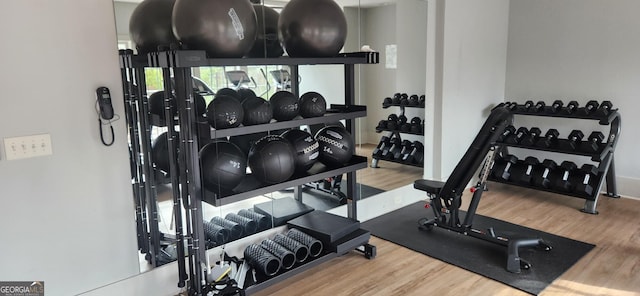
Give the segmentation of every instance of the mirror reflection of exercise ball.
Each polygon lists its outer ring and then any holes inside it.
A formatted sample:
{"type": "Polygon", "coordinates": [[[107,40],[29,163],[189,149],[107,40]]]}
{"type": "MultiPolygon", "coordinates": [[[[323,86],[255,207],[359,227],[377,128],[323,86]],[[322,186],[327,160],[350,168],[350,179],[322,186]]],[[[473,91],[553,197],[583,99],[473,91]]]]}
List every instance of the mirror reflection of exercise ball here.
{"type": "Polygon", "coordinates": [[[340,6],[332,0],[292,0],[286,4],[281,12],[278,24],[279,36],[281,42],[288,55],[292,57],[318,57],[335,56],[342,48],[346,40],[347,32],[347,24],[345,15],[340,6]]]}
{"type": "Polygon", "coordinates": [[[190,49],[206,51],[210,58],[238,58],[244,56],[253,46],[256,36],[257,19],[253,6],[249,0],[177,0],[174,7],[172,18],[174,35],[190,49]]]}
{"type": "Polygon", "coordinates": [[[133,11],[129,20],[129,30],[131,38],[135,45],[139,54],[144,54],[158,50],[158,46],[168,46],[173,43],[178,43],[175,37],[172,30],[171,18],[175,0],[145,0],[140,3],[133,11]]]}
{"type": "Polygon", "coordinates": [[[247,55],[247,57],[260,58],[269,57],[267,58],[279,57],[283,55],[284,51],[278,38],[278,25],[279,13],[274,9],[267,6],[254,4],[254,8],[257,16],[257,36],[253,46],[247,55]]]}

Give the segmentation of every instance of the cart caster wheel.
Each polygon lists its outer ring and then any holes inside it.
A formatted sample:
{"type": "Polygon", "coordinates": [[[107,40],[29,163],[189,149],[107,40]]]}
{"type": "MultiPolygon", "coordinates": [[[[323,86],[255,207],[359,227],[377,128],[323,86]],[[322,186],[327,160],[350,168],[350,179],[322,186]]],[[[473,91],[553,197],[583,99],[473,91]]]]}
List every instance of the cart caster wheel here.
{"type": "Polygon", "coordinates": [[[528,270],[532,268],[531,264],[524,260],[520,259],[520,265],[521,269],[526,270],[528,270]]]}
{"type": "Polygon", "coordinates": [[[369,244],[365,244],[364,247],[364,255],[366,259],[372,259],[376,257],[376,247],[373,245],[369,244]]]}

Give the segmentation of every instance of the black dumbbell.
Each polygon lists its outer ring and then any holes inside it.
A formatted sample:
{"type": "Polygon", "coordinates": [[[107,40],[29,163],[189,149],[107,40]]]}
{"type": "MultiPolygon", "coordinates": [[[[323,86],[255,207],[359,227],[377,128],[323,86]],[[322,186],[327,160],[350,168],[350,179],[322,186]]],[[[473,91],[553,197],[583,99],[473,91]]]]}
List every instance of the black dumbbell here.
{"type": "Polygon", "coordinates": [[[395,130],[399,127],[398,122],[399,117],[395,114],[390,114],[387,119],[387,129],[390,130],[395,130]]]}
{"type": "Polygon", "coordinates": [[[400,114],[402,115],[398,116],[398,122],[397,120],[398,126],[404,125],[403,124],[407,123],[408,119],[404,114],[400,114]]]}
{"type": "Polygon", "coordinates": [[[492,170],[494,177],[507,181],[511,178],[511,170],[512,166],[516,164],[519,159],[515,156],[509,154],[497,159],[494,165],[492,170]]]}
{"type": "Polygon", "coordinates": [[[579,106],[578,102],[576,101],[570,101],[567,105],[564,111],[566,114],[572,114],[576,112],[578,110],[579,106]]]}
{"type": "Polygon", "coordinates": [[[601,116],[608,116],[611,111],[612,107],[612,103],[609,101],[603,101],[600,105],[596,112],[596,115],[601,116]]]}
{"type": "Polygon", "coordinates": [[[505,128],[505,129],[498,139],[498,142],[504,142],[506,138],[513,134],[515,134],[516,130],[514,126],[510,125],[505,128]]]}
{"type": "Polygon", "coordinates": [[[398,160],[400,160],[404,159],[404,157],[410,153],[412,149],[412,142],[407,140],[403,140],[402,143],[402,148],[400,152],[399,157],[394,157],[398,160]]]}
{"type": "Polygon", "coordinates": [[[534,106],[534,102],[530,100],[527,100],[523,106],[524,110],[528,111],[534,106]]]}
{"type": "Polygon", "coordinates": [[[422,163],[424,159],[424,147],[421,142],[415,141],[413,141],[411,147],[411,151],[410,153],[403,156],[402,161],[405,163],[411,163],[422,164],[422,163]]]}
{"type": "Polygon", "coordinates": [[[409,97],[407,93],[402,93],[401,95],[401,99],[408,99],[409,97]]]}
{"type": "Polygon", "coordinates": [[[393,138],[389,140],[391,145],[388,150],[382,152],[381,157],[381,158],[386,159],[393,159],[394,154],[397,150],[401,150],[402,141],[398,138],[393,138]]]}
{"type": "Polygon", "coordinates": [[[534,111],[540,113],[545,111],[545,106],[546,106],[544,101],[538,101],[534,106],[534,111]]]}
{"type": "Polygon", "coordinates": [[[561,100],[556,100],[552,103],[551,108],[552,113],[557,113],[561,111],[564,104],[561,100]]]}
{"type": "Polygon", "coordinates": [[[387,127],[387,121],[385,120],[380,120],[376,128],[377,131],[381,131],[386,129],[387,127]]]}
{"type": "Polygon", "coordinates": [[[559,134],[559,132],[555,129],[549,129],[546,133],[544,137],[539,139],[536,144],[536,146],[549,148],[551,146],[556,144],[559,134]]]}
{"type": "Polygon", "coordinates": [[[556,169],[557,165],[554,160],[546,159],[539,165],[543,169],[542,172],[533,176],[532,179],[534,185],[539,187],[550,188],[551,182],[549,178],[549,174],[550,174],[552,170],[556,169]]]}
{"type": "Polygon", "coordinates": [[[533,146],[538,140],[538,139],[541,135],[541,130],[537,127],[533,127],[529,130],[529,134],[520,141],[521,146],[522,145],[529,146],[533,146]]]}
{"type": "Polygon", "coordinates": [[[534,157],[530,156],[525,158],[524,163],[526,166],[522,175],[520,175],[519,180],[522,183],[526,184],[530,184],[533,174],[533,169],[537,166],[539,165],[539,160],[534,157]]]}
{"type": "Polygon", "coordinates": [[[422,133],[421,119],[418,117],[414,117],[411,119],[410,130],[411,133],[420,134],[422,133]]]}
{"type": "Polygon", "coordinates": [[[589,115],[597,111],[599,105],[597,101],[593,100],[589,100],[591,101],[588,101],[584,108],[581,109],[583,115],[589,115]]]}
{"type": "Polygon", "coordinates": [[[569,145],[572,150],[576,150],[579,147],[584,136],[583,132],[579,130],[572,130],[569,135],[568,137],[568,141],[569,145]]]}
{"type": "Polygon", "coordinates": [[[587,164],[583,164],[580,170],[583,176],[582,179],[582,183],[576,185],[575,192],[581,194],[587,195],[588,196],[592,196],[594,189],[592,185],[597,179],[598,175],[598,168],[593,165],[587,164]]]}
{"type": "Polygon", "coordinates": [[[391,105],[392,103],[392,99],[390,97],[386,97],[383,101],[383,107],[387,107],[391,105]]]}
{"type": "Polygon", "coordinates": [[[562,170],[562,178],[561,178],[557,180],[556,181],[554,185],[555,189],[558,190],[567,192],[571,192],[572,190],[572,185],[570,181],[569,180],[569,176],[572,172],[574,170],[578,167],[577,166],[576,164],[570,161],[563,161],[560,166],[562,170]]]}
{"type": "Polygon", "coordinates": [[[411,128],[411,124],[409,123],[405,123],[400,126],[400,131],[406,133],[410,132],[411,128]]]}
{"type": "Polygon", "coordinates": [[[588,144],[587,146],[590,151],[595,152],[599,151],[600,147],[600,145],[603,141],[605,139],[604,134],[600,132],[594,131],[589,136],[588,140],[588,144]]]}
{"type": "Polygon", "coordinates": [[[527,136],[529,132],[527,128],[523,127],[521,127],[513,134],[512,134],[505,139],[505,143],[514,144],[518,144],[523,138],[527,136]]]}
{"type": "Polygon", "coordinates": [[[400,106],[408,106],[409,104],[409,99],[407,98],[401,98],[400,101],[400,106]]]}
{"type": "Polygon", "coordinates": [[[400,93],[396,93],[396,95],[395,93],[392,99],[392,104],[396,105],[399,104],[401,98],[401,94],[400,93]]]}
{"type": "Polygon", "coordinates": [[[419,106],[421,107],[425,107],[425,95],[421,95],[419,98],[419,106]]]}
{"type": "Polygon", "coordinates": [[[411,95],[409,99],[409,105],[412,106],[418,106],[419,104],[419,99],[418,95],[411,95]]]}
{"type": "Polygon", "coordinates": [[[518,106],[516,102],[507,102],[503,105],[509,110],[515,110],[517,107],[518,106]]]}
{"type": "Polygon", "coordinates": [[[377,158],[381,158],[384,151],[389,149],[391,145],[389,137],[385,136],[381,137],[380,141],[376,148],[374,149],[372,153],[373,157],[377,158]]]}

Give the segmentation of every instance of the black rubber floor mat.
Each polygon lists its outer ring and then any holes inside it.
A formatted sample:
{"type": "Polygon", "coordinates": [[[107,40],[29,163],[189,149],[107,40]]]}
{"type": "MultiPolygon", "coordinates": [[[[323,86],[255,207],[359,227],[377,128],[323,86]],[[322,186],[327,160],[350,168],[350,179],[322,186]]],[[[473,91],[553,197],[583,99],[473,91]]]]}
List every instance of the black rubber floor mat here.
{"type": "MultiPolygon", "coordinates": [[[[520,257],[529,262],[533,267],[529,270],[524,270],[519,274],[511,273],[506,270],[506,247],[436,227],[430,231],[418,230],[418,219],[426,217],[433,217],[432,211],[424,208],[424,202],[418,202],[362,223],[361,228],[371,231],[372,235],[403,246],[413,250],[495,280],[529,293],[537,295],[592,249],[594,245],[562,237],[488,217],[477,215],[474,220],[474,228],[483,230],[493,227],[498,235],[509,237],[515,235],[522,237],[538,237],[543,239],[551,245],[553,249],[547,252],[533,248],[520,248],[520,257]]],[[[465,212],[461,212],[462,220],[465,212]]]]}

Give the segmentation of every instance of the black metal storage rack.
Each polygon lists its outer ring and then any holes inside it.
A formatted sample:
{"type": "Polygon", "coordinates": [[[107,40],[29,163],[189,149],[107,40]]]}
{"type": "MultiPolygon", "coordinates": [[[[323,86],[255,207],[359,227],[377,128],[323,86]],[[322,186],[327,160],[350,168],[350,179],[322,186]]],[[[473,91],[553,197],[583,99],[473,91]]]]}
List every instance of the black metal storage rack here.
{"type": "MultiPolygon", "coordinates": [[[[394,138],[402,139],[400,134],[407,134],[419,136],[424,136],[424,130],[422,130],[422,133],[416,133],[408,131],[392,130],[386,128],[382,129],[376,128],[376,132],[379,133],[384,132],[388,132],[389,138],[394,138]]],[[[379,168],[378,163],[380,160],[418,167],[422,167],[423,166],[418,164],[412,163],[408,163],[392,159],[388,159],[378,158],[375,154],[372,155],[372,159],[371,168],[379,168]]],[[[399,114],[404,115],[405,113],[405,108],[418,108],[423,109],[426,107],[422,106],[403,105],[399,104],[392,104],[386,105],[382,104],[384,109],[395,106],[396,107],[400,107],[401,113],[399,114]]]]}
{"type": "MultiPolygon", "coordinates": [[[[608,114],[604,115],[593,113],[587,114],[583,111],[583,107],[579,108],[574,112],[570,114],[563,112],[553,112],[549,105],[539,112],[528,110],[522,105],[515,105],[511,111],[514,115],[521,115],[562,118],[571,119],[596,120],[601,125],[609,125],[610,129],[607,141],[599,144],[599,149],[593,153],[584,149],[571,149],[569,143],[569,139],[558,139],[557,144],[550,148],[535,146],[530,146],[518,144],[504,143],[500,143],[505,151],[510,147],[529,149],[573,155],[590,157],[592,161],[599,163],[597,168],[598,172],[596,186],[594,186],[593,194],[587,195],[574,192],[569,192],[529,185],[513,181],[507,181],[490,176],[489,180],[502,183],[555,193],[581,198],[586,200],[583,208],[581,211],[592,214],[597,214],[596,207],[602,186],[606,183],[606,196],[618,198],[615,176],[614,153],[621,127],[621,120],[619,112],[615,109],[611,110],[608,114]]],[[[498,106],[506,105],[503,103],[498,106]]]]}
{"type": "MultiPolygon", "coordinates": [[[[206,260],[201,201],[217,206],[235,202],[266,193],[295,186],[294,194],[297,199],[301,198],[301,185],[326,177],[347,174],[348,218],[357,219],[356,176],[355,171],[367,167],[367,157],[354,155],[349,163],[339,167],[326,167],[318,162],[306,174],[297,175],[282,183],[267,186],[261,185],[249,176],[233,192],[225,194],[209,192],[201,186],[198,142],[199,136],[209,135],[212,139],[237,135],[345,120],[347,129],[353,136],[356,132],[354,119],[366,116],[366,107],[354,105],[355,91],[355,64],[378,64],[380,53],[344,53],[334,57],[320,58],[254,58],[208,59],[204,51],[180,50],[154,52],[144,56],[136,56],[129,50],[120,50],[120,58],[127,119],[130,134],[133,184],[135,194],[139,233],[143,234],[139,239],[140,247],[148,251],[153,259],[157,255],[160,237],[157,230],[157,210],[155,206],[155,178],[149,155],[150,150],[148,113],[148,105],[145,86],[144,68],[149,67],[161,68],[163,72],[164,90],[168,99],[173,92],[177,102],[177,117],[172,116],[171,104],[166,99],[165,104],[169,141],[170,178],[172,183],[179,271],[179,288],[188,284],[190,295],[202,295],[203,270],[206,260]],[[220,130],[212,129],[204,119],[196,117],[194,100],[191,91],[191,67],[212,66],[261,65],[289,65],[294,78],[298,76],[298,65],[336,64],[344,66],[345,92],[345,105],[332,105],[325,116],[319,117],[220,130]],[[188,274],[185,259],[183,240],[187,240],[188,274]],[[181,206],[185,207],[186,225],[182,226],[181,206]],[[150,229],[146,229],[147,219],[151,219],[150,229]],[[177,125],[180,130],[179,134],[175,131],[177,125]],[[176,84],[170,83],[172,76],[176,84]]],[[[367,232],[341,243],[341,252],[331,253],[269,280],[246,288],[244,293],[252,293],[343,253],[348,250],[367,245],[369,236],[367,232]]],[[[290,91],[299,96],[298,84],[293,83],[290,91]]]]}

